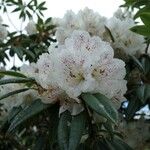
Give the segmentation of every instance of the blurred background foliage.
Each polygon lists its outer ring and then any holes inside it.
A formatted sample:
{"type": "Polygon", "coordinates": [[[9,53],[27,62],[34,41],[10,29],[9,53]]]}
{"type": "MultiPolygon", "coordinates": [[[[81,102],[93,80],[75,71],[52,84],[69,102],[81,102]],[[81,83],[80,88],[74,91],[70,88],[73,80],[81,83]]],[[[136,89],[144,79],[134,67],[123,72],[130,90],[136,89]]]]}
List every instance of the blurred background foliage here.
{"type": "Polygon", "coordinates": [[[15,27],[14,23],[12,21],[8,15],[9,15],[8,10],[13,10],[10,12],[16,15],[17,13],[18,18],[22,23],[26,20],[32,20],[33,16],[37,19],[36,26],[37,31],[36,33],[31,35],[24,33],[21,27],[21,30],[12,31],[9,31],[9,25],[4,25],[6,26],[8,30],[8,34],[7,38],[4,42],[0,42],[0,61],[5,67],[6,63],[6,59],[9,60],[9,56],[14,57],[15,53],[22,62],[24,58],[25,60],[26,61],[32,62],[36,62],[41,54],[47,52],[48,47],[50,46],[51,42],[57,42],[54,38],[54,32],[55,26],[52,24],[51,17],[45,19],[43,15],[43,11],[47,9],[45,5],[46,2],[44,2],[38,3],[40,2],[36,0],[32,0],[27,3],[28,4],[25,3],[21,0],[15,1],[17,0],[3,0],[0,4],[0,10],[9,17],[10,22],[15,29],[15,27]]]}

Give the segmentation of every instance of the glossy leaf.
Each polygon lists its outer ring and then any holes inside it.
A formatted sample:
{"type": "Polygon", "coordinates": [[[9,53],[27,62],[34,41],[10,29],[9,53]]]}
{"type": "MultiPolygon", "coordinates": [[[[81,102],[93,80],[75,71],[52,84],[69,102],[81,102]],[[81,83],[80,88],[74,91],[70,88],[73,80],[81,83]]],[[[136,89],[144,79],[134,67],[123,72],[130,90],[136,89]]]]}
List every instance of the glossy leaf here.
{"type": "Polygon", "coordinates": [[[140,16],[141,19],[146,26],[150,28],[150,12],[144,12],[146,13],[142,13],[140,16]]]}
{"type": "Polygon", "coordinates": [[[0,100],[1,100],[10,96],[24,92],[30,89],[31,88],[23,88],[25,89],[21,89],[17,90],[7,93],[4,95],[0,96],[0,100]]]}
{"type": "Polygon", "coordinates": [[[117,122],[118,120],[118,113],[110,99],[109,99],[105,96],[103,94],[97,93],[98,94],[94,94],[94,95],[105,108],[106,110],[113,119],[117,122]]]}
{"type": "Polygon", "coordinates": [[[138,25],[133,27],[130,29],[130,30],[136,33],[146,36],[150,36],[150,28],[148,28],[144,25],[138,25]]]}
{"type": "Polygon", "coordinates": [[[69,142],[69,148],[67,149],[72,150],[76,150],[80,142],[80,140],[82,136],[84,129],[85,131],[86,123],[86,117],[85,112],[81,112],[79,115],[73,116],[71,123],[70,129],[69,142]]]}
{"type": "Polygon", "coordinates": [[[10,71],[0,70],[0,75],[4,75],[17,77],[28,78],[23,74],[18,72],[12,71],[8,70],[10,71]]]}
{"type": "Polygon", "coordinates": [[[115,122],[114,118],[111,117],[107,111],[102,103],[100,103],[100,102],[96,97],[89,93],[85,93],[81,95],[82,98],[89,107],[100,115],[104,117],[110,121],[116,124],[116,120],[115,122]]]}
{"type": "Polygon", "coordinates": [[[8,79],[1,79],[0,81],[0,85],[8,84],[13,83],[23,83],[34,82],[36,81],[32,78],[12,78],[8,79]]]}
{"type": "Polygon", "coordinates": [[[69,112],[67,111],[65,111],[65,112],[61,114],[58,127],[58,141],[60,149],[61,150],[68,150],[68,146],[69,142],[68,144],[69,140],[69,125],[68,125],[71,120],[71,116],[69,112]]]}
{"type": "Polygon", "coordinates": [[[145,71],[142,64],[141,63],[135,56],[130,56],[134,63],[138,68],[140,70],[143,72],[145,71]]]}
{"type": "Polygon", "coordinates": [[[31,117],[32,117],[37,114],[51,106],[52,105],[45,105],[47,104],[42,103],[40,99],[36,99],[38,100],[34,100],[30,105],[25,107],[23,110],[18,113],[12,121],[8,130],[8,133],[14,130],[15,128],[26,120],[30,118],[31,117]]]}

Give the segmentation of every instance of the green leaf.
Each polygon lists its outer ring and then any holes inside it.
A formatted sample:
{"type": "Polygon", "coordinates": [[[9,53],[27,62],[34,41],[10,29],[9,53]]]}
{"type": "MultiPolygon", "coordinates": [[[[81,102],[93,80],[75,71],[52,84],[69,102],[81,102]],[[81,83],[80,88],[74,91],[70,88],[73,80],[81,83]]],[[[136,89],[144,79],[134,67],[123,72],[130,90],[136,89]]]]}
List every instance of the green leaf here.
{"type": "Polygon", "coordinates": [[[146,26],[150,28],[150,12],[144,12],[146,13],[142,13],[140,16],[141,19],[146,26]]]}
{"type": "Polygon", "coordinates": [[[116,124],[116,122],[109,114],[106,110],[103,104],[101,104],[97,98],[91,94],[89,93],[85,93],[81,95],[82,98],[88,106],[100,115],[104,117],[110,121],[116,124]]]}
{"type": "Polygon", "coordinates": [[[8,115],[3,121],[3,122],[1,126],[1,130],[5,133],[7,131],[10,124],[13,119],[22,109],[22,107],[20,106],[16,107],[13,107],[8,114],[8,115]]]}
{"type": "Polygon", "coordinates": [[[141,63],[144,69],[144,71],[148,78],[150,74],[150,56],[148,55],[143,55],[140,60],[141,63]]]}
{"type": "Polygon", "coordinates": [[[50,17],[46,19],[45,24],[49,24],[51,22],[52,18],[50,17]]]}
{"type": "Polygon", "coordinates": [[[34,5],[37,6],[37,0],[32,0],[34,1],[34,5]]]}
{"type": "Polygon", "coordinates": [[[59,115],[59,106],[60,108],[59,103],[58,105],[57,103],[52,106],[54,107],[50,107],[52,108],[48,110],[48,116],[50,121],[48,126],[49,134],[49,141],[51,149],[54,149],[54,147],[58,141],[57,135],[59,134],[57,134],[58,132],[59,115]]]}
{"type": "Polygon", "coordinates": [[[140,107],[140,103],[142,103],[138,100],[136,99],[138,98],[133,98],[130,100],[125,113],[127,120],[129,120],[133,117],[136,112],[136,110],[137,112],[140,107]]]}
{"type": "Polygon", "coordinates": [[[114,135],[114,129],[112,123],[111,124],[108,120],[104,123],[103,124],[105,128],[109,133],[112,139],[114,135]]]}
{"type": "Polygon", "coordinates": [[[81,112],[79,115],[73,116],[71,123],[70,131],[69,140],[69,150],[76,150],[79,144],[84,130],[85,130],[86,124],[86,117],[85,112],[81,112]]]}
{"type": "Polygon", "coordinates": [[[15,8],[12,12],[12,13],[15,12],[20,11],[22,9],[19,7],[17,8],[15,8]]]}
{"type": "Polygon", "coordinates": [[[26,13],[29,19],[31,19],[33,17],[29,11],[26,11],[26,13]]]}
{"type": "Polygon", "coordinates": [[[12,132],[15,128],[25,121],[31,117],[32,117],[37,114],[51,106],[52,105],[49,105],[42,103],[40,99],[36,99],[38,100],[34,100],[30,105],[25,107],[23,110],[18,113],[12,121],[8,130],[8,133],[12,132]]]}
{"type": "Polygon", "coordinates": [[[61,114],[58,127],[58,141],[60,149],[61,150],[68,150],[68,146],[69,134],[69,123],[71,120],[71,116],[69,112],[67,111],[65,111],[65,112],[61,114]]]}
{"type": "Polygon", "coordinates": [[[144,73],[144,69],[142,64],[141,63],[136,57],[131,55],[131,57],[130,55],[131,59],[135,62],[134,63],[138,68],[138,69],[144,73]]]}
{"type": "Polygon", "coordinates": [[[12,50],[16,53],[20,60],[21,59],[22,61],[23,57],[23,51],[21,47],[17,48],[19,47],[14,47],[12,50]]]}
{"type": "Polygon", "coordinates": [[[32,78],[11,78],[9,79],[1,79],[0,81],[0,85],[8,84],[13,83],[26,83],[31,82],[32,83],[36,81],[32,78]]]}
{"type": "Polygon", "coordinates": [[[30,89],[31,88],[23,88],[25,89],[21,89],[10,92],[4,95],[0,96],[0,100],[1,100],[10,96],[24,92],[30,89]]]}
{"type": "Polygon", "coordinates": [[[119,138],[115,137],[115,139],[111,142],[112,146],[116,149],[114,150],[133,150],[131,147],[119,138]]]}
{"type": "Polygon", "coordinates": [[[139,10],[135,15],[134,18],[135,19],[139,17],[140,17],[141,14],[147,12],[149,12],[150,8],[149,6],[145,6],[147,7],[144,7],[140,9],[139,10]]]}
{"type": "Polygon", "coordinates": [[[35,56],[33,52],[30,50],[23,49],[24,53],[28,56],[32,58],[34,60],[35,60],[35,56]]]}
{"type": "Polygon", "coordinates": [[[114,119],[116,123],[118,120],[118,113],[114,106],[114,105],[111,101],[111,100],[107,98],[107,97],[102,94],[98,93],[94,94],[94,95],[105,108],[107,112],[108,112],[111,117],[112,119],[113,117],[113,121],[114,119]]]}
{"type": "Polygon", "coordinates": [[[138,98],[138,100],[140,100],[142,104],[145,104],[148,99],[150,99],[150,85],[148,84],[144,84],[140,86],[136,89],[136,95],[138,98]]]}
{"type": "Polygon", "coordinates": [[[132,31],[138,34],[140,34],[146,36],[150,36],[150,28],[148,28],[144,25],[139,25],[135,26],[129,29],[132,31]]]}
{"type": "Polygon", "coordinates": [[[149,100],[150,100],[150,84],[145,84],[145,89],[144,96],[145,102],[149,100]]]}
{"type": "Polygon", "coordinates": [[[40,9],[44,6],[46,2],[45,1],[41,3],[40,3],[38,7],[36,8],[40,9]]]}
{"type": "Polygon", "coordinates": [[[17,77],[28,78],[23,74],[18,72],[12,71],[10,71],[0,70],[0,75],[4,75],[17,77]]]}

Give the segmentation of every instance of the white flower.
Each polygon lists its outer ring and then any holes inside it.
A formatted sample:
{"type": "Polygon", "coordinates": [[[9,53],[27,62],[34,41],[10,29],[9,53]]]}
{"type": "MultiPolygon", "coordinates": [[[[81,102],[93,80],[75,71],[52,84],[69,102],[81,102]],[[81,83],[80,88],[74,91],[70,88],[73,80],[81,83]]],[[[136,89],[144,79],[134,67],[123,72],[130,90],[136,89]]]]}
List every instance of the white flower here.
{"type": "Polygon", "coordinates": [[[105,32],[105,28],[104,25],[106,21],[106,18],[101,16],[96,12],[93,11],[93,10],[86,7],[84,10],[80,10],[77,15],[80,23],[80,29],[83,30],[87,31],[91,36],[96,36],[96,35],[101,37],[102,39],[103,37],[103,33],[105,32]]]}
{"type": "Polygon", "coordinates": [[[126,73],[125,70],[125,63],[121,60],[112,58],[114,55],[113,50],[108,42],[104,42],[98,37],[90,37],[89,32],[81,31],[74,31],[71,36],[71,37],[66,39],[61,51],[58,55],[58,60],[56,63],[56,73],[58,85],[72,98],[77,100],[78,96],[83,92],[90,92],[94,93],[99,92],[106,95],[107,97],[112,98],[118,95],[118,92],[122,97],[126,90],[126,81],[122,78],[124,78],[126,73]]]}
{"type": "Polygon", "coordinates": [[[55,103],[55,102],[60,100],[61,97],[62,99],[63,91],[58,87],[54,86],[50,86],[46,89],[44,89],[39,87],[38,91],[39,97],[43,103],[47,103],[45,104],[51,103],[55,103]]]}
{"type": "Polygon", "coordinates": [[[29,35],[36,34],[37,32],[36,25],[34,21],[32,20],[30,21],[29,22],[25,28],[27,32],[29,35]]]}
{"type": "Polygon", "coordinates": [[[58,27],[56,31],[56,35],[57,41],[61,44],[63,44],[64,40],[69,36],[70,36],[70,35],[73,31],[74,30],[79,28],[79,21],[76,15],[73,11],[69,10],[69,12],[68,10],[62,19],[56,18],[55,17],[54,22],[58,27]]]}
{"type": "Polygon", "coordinates": [[[53,63],[51,57],[52,59],[51,55],[47,54],[49,53],[45,53],[41,55],[37,63],[38,71],[39,71],[38,74],[38,81],[43,88],[47,88],[49,84],[51,84],[53,80],[52,78],[53,70],[53,63]]]}
{"type": "Polygon", "coordinates": [[[75,102],[74,100],[67,97],[67,98],[64,99],[66,100],[62,99],[60,101],[60,105],[59,114],[60,114],[66,111],[67,109],[71,114],[72,115],[77,115],[83,111],[84,109],[83,105],[80,103],[75,102]]]}
{"type": "Polygon", "coordinates": [[[121,20],[124,20],[128,18],[133,18],[132,13],[128,11],[130,10],[126,9],[122,10],[120,7],[114,14],[113,17],[115,17],[121,20]]]}
{"type": "Polygon", "coordinates": [[[121,55],[125,54],[128,55],[134,55],[138,53],[139,52],[141,53],[145,49],[144,38],[143,36],[136,34],[131,31],[130,30],[131,27],[135,26],[134,20],[130,18],[127,18],[123,20],[121,20],[115,17],[112,17],[112,18],[108,20],[106,25],[110,30],[114,39],[114,43],[112,43],[114,50],[115,48],[115,53],[117,53],[121,55]]]}
{"type": "Polygon", "coordinates": [[[50,86],[57,86],[57,85],[55,77],[55,73],[54,62],[56,61],[55,56],[57,52],[57,49],[55,52],[55,47],[52,45],[49,49],[49,53],[45,53],[40,56],[38,62],[37,60],[38,76],[37,81],[42,87],[46,89],[50,86]]]}
{"type": "Polygon", "coordinates": [[[20,67],[21,74],[22,73],[29,77],[33,77],[36,78],[39,71],[37,65],[34,63],[29,64],[31,65],[27,65],[25,64],[20,67]]]}
{"type": "Polygon", "coordinates": [[[78,29],[80,30],[84,30],[90,33],[91,36],[97,35],[103,38],[103,34],[105,31],[104,22],[105,24],[106,19],[103,17],[102,17],[97,13],[90,9],[86,8],[84,10],[80,10],[76,15],[75,13],[71,11],[67,11],[67,12],[62,19],[55,18],[53,22],[58,26],[56,32],[56,38],[59,43],[60,44],[64,44],[65,39],[68,37],[70,37],[73,31],[78,29]]]}
{"type": "Polygon", "coordinates": [[[56,47],[53,45],[52,44],[49,50],[49,53],[45,53],[40,56],[39,59],[35,65],[35,63],[31,63],[28,67],[28,65],[23,65],[21,68],[21,72],[25,74],[30,77],[34,77],[36,81],[39,84],[34,88],[37,88],[38,93],[38,97],[41,98],[42,102],[47,103],[53,103],[58,100],[60,96],[63,92],[57,85],[57,83],[55,77],[54,63],[55,57],[55,53],[57,50],[56,51],[52,51],[56,47]]]}
{"type": "Polygon", "coordinates": [[[1,16],[0,17],[0,24],[2,24],[3,20],[1,16]]]}
{"type": "Polygon", "coordinates": [[[3,41],[5,38],[6,40],[6,38],[8,34],[7,29],[6,31],[6,27],[4,27],[4,26],[0,24],[0,41],[3,41]]]}

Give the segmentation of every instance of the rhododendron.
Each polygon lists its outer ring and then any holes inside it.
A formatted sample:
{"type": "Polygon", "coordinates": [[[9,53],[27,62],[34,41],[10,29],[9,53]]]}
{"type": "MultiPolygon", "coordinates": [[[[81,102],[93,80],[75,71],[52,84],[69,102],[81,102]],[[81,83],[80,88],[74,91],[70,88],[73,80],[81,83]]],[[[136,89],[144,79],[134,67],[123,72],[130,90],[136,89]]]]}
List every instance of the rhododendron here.
{"type": "Polygon", "coordinates": [[[126,82],[124,79],[126,73],[125,68],[125,64],[122,60],[114,58],[114,52],[112,48],[109,43],[101,40],[100,37],[96,36],[91,37],[89,33],[85,31],[75,30],[65,41],[63,45],[58,45],[56,48],[53,44],[50,48],[49,53],[42,54],[36,64],[32,64],[28,67],[22,66],[20,70],[29,76],[34,77],[36,81],[39,85],[38,89],[40,95],[43,102],[48,103],[52,103],[57,100],[59,100],[62,94],[66,94],[70,97],[70,101],[75,101],[80,104],[79,96],[83,93],[87,92],[96,93],[98,92],[103,94],[117,103],[120,103],[124,99],[123,96],[126,91],[126,82]]]}
{"type": "Polygon", "coordinates": [[[2,24],[3,22],[2,18],[0,16],[0,41],[2,41],[7,37],[8,33],[5,26],[2,24]]]}
{"type": "Polygon", "coordinates": [[[30,20],[26,27],[25,28],[25,29],[29,35],[36,34],[37,32],[36,25],[34,21],[32,20],[30,20]]]}
{"type": "MultiPolygon", "coordinates": [[[[150,93],[149,77],[150,73],[150,60],[149,53],[150,49],[149,30],[150,25],[149,21],[150,13],[145,4],[138,2],[129,2],[125,0],[126,3],[121,6],[127,6],[129,9],[119,9],[109,18],[104,17],[94,10],[87,8],[80,10],[76,13],[71,10],[67,11],[63,18],[48,18],[44,19],[45,2],[40,3],[36,0],[31,0],[27,3],[21,0],[17,1],[3,0],[0,7],[8,19],[15,30],[12,32],[0,16],[0,140],[0,149],[50,149],[71,150],[86,149],[131,150],[131,146],[136,149],[142,149],[148,138],[148,127],[146,121],[129,124],[130,121],[138,122],[134,119],[139,119],[141,108],[149,105],[150,93]],[[12,10],[12,13],[17,12],[22,22],[20,29],[11,21],[7,7],[17,7],[12,10]],[[13,66],[11,70],[7,70],[7,63],[11,57],[10,62],[13,58],[13,66]],[[131,14],[130,3],[133,8],[139,9],[135,16],[131,14]],[[19,58],[23,64],[21,67],[16,66],[16,60],[19,58]],[[134,19],[139,16],[143,24],[139,25],[134,19]],[[23,21],[29,21],[24,29],[23,21]],[[146,126],[145,130],[140,129],[141,124],[146,126]],[[142,134],[140,138],[132,138],[138,134],[142,134]],[[139,148],[139,139],[142,142],[139,148]],[[135,131],[130,136],[130,131],[135,131]],[[121,140],[121,133],[124,137],[121,140]],[[123,140],[127,142],[130,146],[127,145],[123,140]],[[125,119],[128,121],[126,125],[125,119]]],[[[149,119],[149,116],[144,118],[149,119]]]]}
{"type": "Polygon", "coordinates": [[[57,41],[61,44],[63,44],[66,38],[70,36],[71,35],[73,31],[78,29],[80,30],[84,30],[88,32],[89,32],[89,34],[93,36],[96,35],[101,37],[102,39],[104,34],[105,30],[104,24],[106,20],[106,18],[101,16],[96,12],[95,13],[92,9],[86,8],[82,10],[80,10],[76,15],[75,13],[71,11],[67,11],[63,18],[61,19],[57,18],[53,19],[55,24],[57,25],[56,35],[57,41]]]}
{"type": "Polygon", "coordinates": [[[125,57],[124,54],[127,55],[136,55],[138,53],[143,53],[145,49],[146,46],[144,42],[144,37],[140,35],[136,34],[129,30],[131,27],[135,26],[134,20],[130,18],[126,18],[123,20],[121,20],[115,17],[113,17],[108,20],[107,21],[106,25],[110,30],[114,39],[114,42],[112,44],[114,49],[117,56],[125,57]]]}

